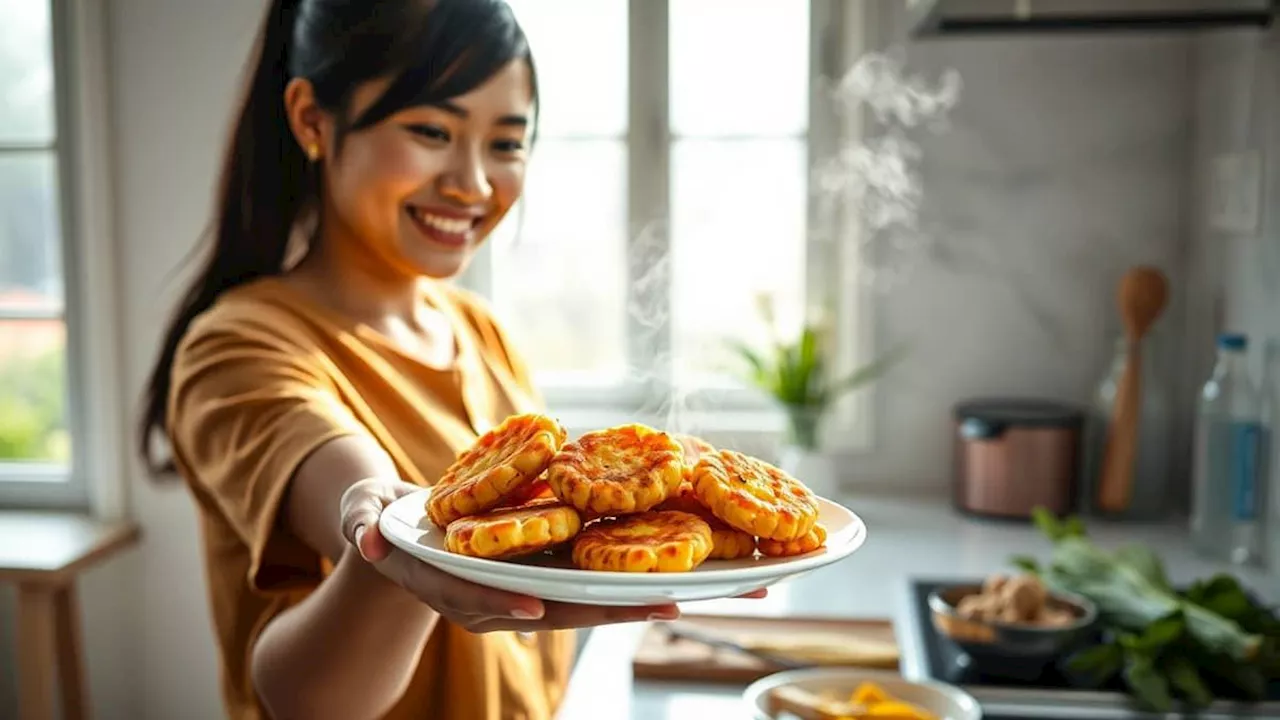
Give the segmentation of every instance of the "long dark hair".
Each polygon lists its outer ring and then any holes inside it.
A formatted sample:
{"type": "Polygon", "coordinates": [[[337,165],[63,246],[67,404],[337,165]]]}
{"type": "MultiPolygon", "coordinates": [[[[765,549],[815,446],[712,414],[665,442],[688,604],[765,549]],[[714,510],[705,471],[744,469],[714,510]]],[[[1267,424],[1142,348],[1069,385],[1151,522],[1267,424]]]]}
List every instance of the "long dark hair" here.
{"type": "Polygon", "coordinates": [[[287,83],[296,76],[311,81],[317,103],[336,118],[338,148],[345,133],[368,127],[405,108],[439,102],[472,91],[514,59],[529,62],[536,108],[537,81],[527,41],[506,0],[272,0],[261,27],[242,102],[223,162],[212,226],[212,248],[201,271],[185,292],[165,332],[159,355],[144,392],[138,450],[152,475],[172,471],[172,461],[158,461],[151,442],[153,432],[165,433],[172,367],[181,339],[195,318],[211,307],[223,292],[258,278],[281,273],[291,229],[304,209],[318,202],[319,180],[289,127],[283,98],[287,83]],[[394,78],[382,96],[357,118],[347,118],[352,94],[358,85],[379,78],[394,78]]]}

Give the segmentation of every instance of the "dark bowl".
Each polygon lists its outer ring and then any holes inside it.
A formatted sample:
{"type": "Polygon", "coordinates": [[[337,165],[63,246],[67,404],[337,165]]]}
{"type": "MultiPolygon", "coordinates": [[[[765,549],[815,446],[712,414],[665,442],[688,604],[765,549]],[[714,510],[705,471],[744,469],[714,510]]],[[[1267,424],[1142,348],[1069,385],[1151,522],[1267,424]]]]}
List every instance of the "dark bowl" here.
{"type": "Polygon", "coordinates": [[[1065,653],[1093,636],[1097,618],[1097,609],[1092,601],[1077,595],[1050,591],[1047,604],[1068,611],[1075,616],[1075,621],[1067,625],[1049,627],[964,618],[956,610],[963,598],[981,591],[981,584],[952,586],[932,592],[928,598],[933,626],[938,633],[947,638],[976,661],[1012,661],[1029,665],[1042,665],[1055,661],[1065,653]]]}

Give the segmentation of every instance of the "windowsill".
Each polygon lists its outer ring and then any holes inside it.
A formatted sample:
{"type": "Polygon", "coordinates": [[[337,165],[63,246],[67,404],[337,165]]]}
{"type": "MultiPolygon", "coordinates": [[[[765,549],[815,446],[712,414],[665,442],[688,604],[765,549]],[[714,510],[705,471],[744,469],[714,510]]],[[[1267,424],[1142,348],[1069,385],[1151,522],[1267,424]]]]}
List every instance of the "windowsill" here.
{"type": "Polygon", "coordinates": [[[0,462],[0,483],[7,482],[42,483],[64,483],[68,481],[70,474],[70,468],[65,464],[34,460],[30,461],[13,461],[5,460],[0,462]]]}
{"type": "Polygon", "coordinates": [[[33,463],[0,463],[0,511],[30,510],[76,512],[88,510],[90,505],[88,489],[83,479],[70,475],[66,467],[33,463]]]}

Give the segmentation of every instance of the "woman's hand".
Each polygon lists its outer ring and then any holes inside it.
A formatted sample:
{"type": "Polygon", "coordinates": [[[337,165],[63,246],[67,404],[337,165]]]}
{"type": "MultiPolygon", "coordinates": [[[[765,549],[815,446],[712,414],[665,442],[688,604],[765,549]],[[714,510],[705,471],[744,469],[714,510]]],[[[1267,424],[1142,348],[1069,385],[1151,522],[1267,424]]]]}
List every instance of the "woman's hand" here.
{"type": "MultiPolygon", "coordinates": [[[[381,574],[425,603],[447,620],[471,632],[478,633],[502,630],[529,631],[596,626],[606,624],[652,620],[673,620],[680,616],[675,604],[638,607],[606,607],[553,602],[478,585],[443,572],[395,548],[379,531],[378,519],[383,509],[398,498],[421,488],[395,480],[369,479],[354,484],[344,494],[340,504],[343,535],[381,574]]],[[[764,589],[744,597],[764,597],[764,589]]]]}

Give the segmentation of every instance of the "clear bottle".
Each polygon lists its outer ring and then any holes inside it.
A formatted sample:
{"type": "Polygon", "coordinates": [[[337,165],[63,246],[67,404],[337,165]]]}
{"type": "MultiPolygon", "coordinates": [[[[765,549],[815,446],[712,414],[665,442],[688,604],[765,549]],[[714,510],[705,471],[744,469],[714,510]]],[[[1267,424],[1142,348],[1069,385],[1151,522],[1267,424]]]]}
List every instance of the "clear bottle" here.
{"type": "Polygon", "coordinates": [[[1259,477],[1260,487],[1265,489],[1264,501],[1260,508],[1259,521],[1263,524],[1259,532],[1262,537],[1264,562],[1273,566],[1280,553],[1280,535],[1275,532],[1277,513],[1276,503],[1277,483],[1275,455],[1276,448],[1272,439],[1280,406],[1280,400],[1276,393],[1277,363],[1280,363],[1280,340],[1273,338],[1264,343],[1263,360],[1260,388],[1262,399],[1262,422],[1267,431],[1267,436],[1270,443],[1265,459],[1265,473],[1259,477]]]}
{"type": "Polygon", "coordinates": [[[1086,513],[1133,520],[1159,520],[1168,512],[1169,443],[1171,414],[1166,380],[1158,353],[1146,347],[1141,354],[1140,375],[1141,399],[1139,413],[1138,445],[1133,468],[1133,490],[1128,508],[1122,513],[1104,513],[1098,508],[1096,495],[1118,388],[1127,364],[1129,345],[1127,338],[1122,334],[1115,342],[1112,360],[1107,372],[1095,391],[1090,410],[1090,419],[1087,433],[1081,508],[1086,513]]]}
{"type": "Polygon", "coordinates": [[[1263,520],[1265,516],[1265,489],[1269,463],[1269,430],[1263,422],[1263,397],[1250,377],[1246,361],[1247,337],[1241,334],[1224,334],[1219,337],[1217,359],[1212,372],[1202,389],[1196,418],[1191,529],[1193,543],[1203,554],[1241,564],[1262,564],[1263,520]]]}

